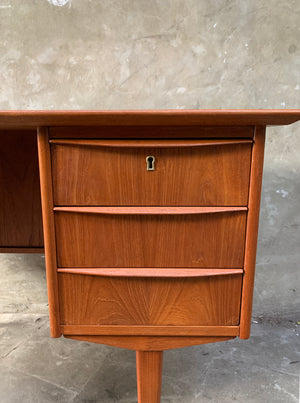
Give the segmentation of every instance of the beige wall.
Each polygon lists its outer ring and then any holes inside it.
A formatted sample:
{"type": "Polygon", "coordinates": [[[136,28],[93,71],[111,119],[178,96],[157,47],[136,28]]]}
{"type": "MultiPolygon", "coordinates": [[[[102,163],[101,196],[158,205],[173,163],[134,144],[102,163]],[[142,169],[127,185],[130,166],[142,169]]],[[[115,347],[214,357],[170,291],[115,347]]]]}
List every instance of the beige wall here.
{"type": "MultiPolygon", "coordinates": [[[[0,109],[154,109],[177,108],[300,108],[300,0],[231,0],[152,0],[0,0],[0,109]]],[[[258,259],[255,307],[255,314],[277,314],[296,311],[300,301],[296,290],[300,256],[300,123],[292,126],[268,129],[258,259]]]]}

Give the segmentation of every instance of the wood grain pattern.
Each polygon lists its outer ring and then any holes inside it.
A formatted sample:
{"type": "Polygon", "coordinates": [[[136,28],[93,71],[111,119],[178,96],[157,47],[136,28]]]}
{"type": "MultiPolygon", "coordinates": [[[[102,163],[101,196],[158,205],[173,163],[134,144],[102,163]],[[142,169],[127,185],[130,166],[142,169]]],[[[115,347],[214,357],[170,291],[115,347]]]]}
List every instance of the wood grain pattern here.
{"type": "Polygon", "coordinates": [[[37,137],[38,141],[39,171],[40,169],[40,182],[42,206],[44,234],[45,252],[47,281],[49,308],[50,326],[51,337],[60,337],[62,333],[60,329],[60,317],[58,291],[57,270],[54,221],[51,166],[50,153],[48,139],[48,132],[47,128],[39,128],[37,137]]]}
{"type": "Polygon", "coordinates": [[[250,167],[251,143],[199,147],[169,148],[128,148],[94,147],[52,144],[51,148],[53,173],[54,205],[97,205],[124,206],[128,205],[177,206],[246,206],[248,201],[248,190],[250,167]],[[155,171],[147,171],[146,158],[149,154],[155,157],[155,171]]]}
{"type": "Polygon", "coordinates": [[[96,138],[127,139],[142,138],[146,139],[181,138],[221,138],[252,138],[254,134],[254,126],[183,126],[175,126],[171,125],[165,126],[108,126],[70,126],[50,127],[49,137],[56,139],[72,139],[76,138],[85,139],[85,138],[92,139],[96,138]]]}
{"type": "Polygon", "coordinates": [[[179,278],[180,277],[194,277],[213,276],[217,276],[229,274],[243,274],[243,269],[223,269],[217,268],[207,269],[203,268],[199,269],[183,268],[178,269],[166,268],[168,269],[160,268],[58,268],[57,272],[61,273],[78,274],[100,276],[123,277],[164,277],[168,278],[173,277],[179,278]]]}
{"type": "Polygon", "coordinates": [[[124,278],[78,275],[58,273],[61,320],[61,324],[70,325],[80,324],[89,325],[117,325],[188,326],[237,325],[239,321],[239,316],[242,274],[193,278],[124,278]]]}
{"type": "Polygon", "coordinates": [[[253,148],[251,167],[250,187],[249,198],[249,210],[247,222],[245,256],[243,287],[241,311],[241,323],[240,338],[245,339],[250,337],[251,318],[255,271],[256,255],[257,242],[259,219],[260,200],[263,168],[265,137],[265,127],[256,127],[255,134],[255,142],[253,148]]]}
{"type": "Polygon", "coordinates": [[[294,123],[300,119],[300,109],[280,110],[232,110],[228,109],[218,110],[210,109],[212,110],[105,110],[107,111],[87,110],[33,111],[20,110],[16,111],[0,111],[0,128],[34,128],[42,126],[93,126],[97,125],[114,126],[130,126],[134,125],[143,126],[160,125],[164,126],[177,125],[183,126],[208,125],[218,126],[266,125],[282,125],[294,123]]]}
{"type": "MultiPolygon", "coordinates": [[[[290,124],[300,119],[300,109],[294,110],[246,110],[80,111],[0,111],[0,128],[33,128],[52,125],[49,136],[59,139],[51,142],[53,174],[52,182],[49,138],[47,128],[41,128],[38,135],[51,333],[52,337],[63,335],[69,338],[113,345],[137,350],[138,397],[140,403],[158,403],[160,398],[163,350],[230,339],[238,335],[242,338],[249,338],[251,316],[263,157],[265,126],[273,124],[290,124]],[[155,155],[155,171],[146,172],[146,155],[155,155]],[[251,142],[254,134],[253,153],[251,142]]],[[[38,209],[34,209],[33,177],[29,173],[33,166],[27,163],[33,151],[18,148],[12,168],[8,171],[14,147],[2,147],[3,140],[16,141],[12,131],[7,137],[0,131],[0,148],[5,151],[0,156],[0,250],[16,250],[16,240],[26,239],[25,250],[39,249],[43,244],[35,244],[38,209]],[[19,199],[17,196],[16,166],[24,179],[19,199]],[[14,228],[8,228],[14,208],[17,212],[14,228]],[[12,244],[1,242],[6,237],[12,244]]],[[[34,132],[29,130],[23,132],[29,139],[34,132]]]]}
{"type": "Polygon", "coordinates": [[[111,215],[55,212],[55,222],[57,242],[57,251],[58,267],[66,268],[85,267],[116,267],[169,267],[174,268],[178,267],[231,268],[242,268],[244,261],[244,245],[246,221],[246,212],[238,212],[191,215],[111,215]]]}
{"type": "Polygon", "coordinates": [[[43,248],[43,235],[41,206],[38,165],[36,137],[36,131],[32,130],[30,131],[14,130],[9,131],[1,130],[0,133],[0,247],[5,248],[2,252],[7,251],[6,253],[12,252],[11,247],[18,248],[43,248]]]}
{"type": "Polygon", "coordinates": [[[185,336],[112,336],[94,335],[90,336],[86,335],[64,335],[65,338],[107,345],[134,350],[153,351],[162,351],[172,349],[181,348],[189,346],[205,344],[224,341],[236,338],[236,336],[185,336]]]}
{"type": "Polygon", "coordinates": [[[163,356],[163,352],[153,351],[137,351],[136,354],[137,385],[138,399],[138,403],[160,403],[161,390],[162,376],[163,356]]]}
{"type": "Polygon", "coordinates": [[[233,325],[223,326],[216,325],[210,326],[157,326],[143,325],[141,326],[135,325],[61,325],[61,330],[64,335],[87,335],[126,336],[181,336],[192,336],[190,337],[199,336],[239,336],[239,326],[231,326],[233,325]]]}

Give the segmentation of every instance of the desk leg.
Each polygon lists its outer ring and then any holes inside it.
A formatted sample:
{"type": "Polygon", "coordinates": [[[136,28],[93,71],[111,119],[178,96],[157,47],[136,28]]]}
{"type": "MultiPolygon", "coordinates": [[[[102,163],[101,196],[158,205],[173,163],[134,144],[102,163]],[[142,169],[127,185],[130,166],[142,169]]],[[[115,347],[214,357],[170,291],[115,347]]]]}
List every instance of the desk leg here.
{"type": "Polygon", "coordinates": [[[136,351],[137,382],[138,399],[138,403],[160,403],[162,374],[163,352],[161,351],[156,352],[148,351],[136,351]]]}

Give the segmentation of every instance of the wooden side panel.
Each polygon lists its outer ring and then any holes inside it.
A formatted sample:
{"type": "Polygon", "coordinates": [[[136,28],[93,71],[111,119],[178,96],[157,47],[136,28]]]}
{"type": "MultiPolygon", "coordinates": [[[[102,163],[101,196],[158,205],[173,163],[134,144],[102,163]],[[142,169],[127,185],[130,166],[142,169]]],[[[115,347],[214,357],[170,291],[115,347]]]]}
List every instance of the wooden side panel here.
{"type": "Polygon", "coordinates": [[[58,267],[108,267],[154,267],[197,267],[242,268],[244,260],[244,247],[246,220],[247,212],[243,212],[190,215],[111,215],[55,212],[55,219],[57,242],[58,267]]]}
{"type": "Polygon", "coordinates": [[[19,251],[23,252],[22,248],[43,248],[43,235],[38,163],[36,137],[36,130],[13,130],[9,131],[1,130],[0,133],[0,248],[7,253],[11,251],[15,253],[19,247],[19,251]]]}
{"type": "Polygon", "coordinates": [[[246,206],[248,201],[248,192],[251,150],[251,143],[239,143],[235,144],[217,145],[195,147],[157,148],[134,147],[128,148],[52,144],[51,149],[53,170],[54,200],[55,205],[112,205],[124,206],[128,205],[153,206],[246,206]],[[147,171],[146,156],[155,156],[155,171],[147,171]]]}
{"type": "Polygon", "coordinates": [[[211,277],[170,279],[160,278],[115,278],[66,274],[59,273],[59,281],[61,316],[61,323],[67,325],[83,324],[88,325],[137,325],[170,326],[238,325],[239,319],[242,274],[211,277]]]}
{"type": "Polygon", "coordinates": [[[40,179],[42,206],[44,233],[46,267],[49,309],[50,325],[51,337],[61,337],[59,305],[58,291],[57,270],[55,238],[53,203],[52,183],[51,170],[50,149],[48,139],[48,132],[47,128],[38,128],[38,151],[39,159],[40,179]]]}
{"type": "Polygon", "coordinates": [[[250,334],[253,292],[254,286],[257,241],[259,220],[259,215],[263,166],[265,138],[265,127],[256,127],[255,134],[255,141],[253,147],[251,167],[249,201],[248,205],[249,209],[247,222],[244,271],[243,286],[241,310],[240,338],[245,339],[249,338],[250,334]]]}

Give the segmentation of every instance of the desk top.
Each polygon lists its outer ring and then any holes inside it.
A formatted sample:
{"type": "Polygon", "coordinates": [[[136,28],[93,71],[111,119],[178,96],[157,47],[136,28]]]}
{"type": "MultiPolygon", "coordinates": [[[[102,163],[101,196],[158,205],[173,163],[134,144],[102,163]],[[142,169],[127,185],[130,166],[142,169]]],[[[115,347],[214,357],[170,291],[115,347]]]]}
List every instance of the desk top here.
{"type": "Polygon", "coordinates": [[[168,126],[200,126],[235,126],[254,125],[258,126],[281,125],[287,125],[300,120],[300,109],[280,110],[218,110],[209,109],[205,110],[49,110],[30,110],[0,111],[0,129],[32,129],[41,126],[168,126]]]}

